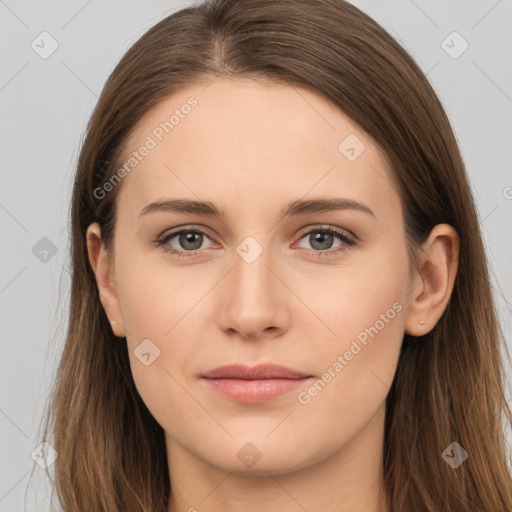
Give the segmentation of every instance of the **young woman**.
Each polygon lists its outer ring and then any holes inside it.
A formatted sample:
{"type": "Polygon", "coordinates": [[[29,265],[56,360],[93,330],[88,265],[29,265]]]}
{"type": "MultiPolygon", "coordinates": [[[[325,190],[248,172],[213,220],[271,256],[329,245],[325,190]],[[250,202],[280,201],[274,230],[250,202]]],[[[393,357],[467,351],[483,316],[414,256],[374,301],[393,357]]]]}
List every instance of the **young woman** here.
{"type": "Polygon", "coordinates": [[[479,225],[462,159],[444,109],[419,67],[386,31],[355,7],[340,0],[213,0],[175,13],[154,26],[127,52],[108,80],[90,122],[79,159],[72,200],[72,288],[68,334],[44,435],[56,450],[55,487],[61,507],[68,512],[286,511],[451,512],[512,510],[512,480],[503,427],[512,420],[504,395],[504,377],[500,349],[502,338],[496,316],[479,225]]]}

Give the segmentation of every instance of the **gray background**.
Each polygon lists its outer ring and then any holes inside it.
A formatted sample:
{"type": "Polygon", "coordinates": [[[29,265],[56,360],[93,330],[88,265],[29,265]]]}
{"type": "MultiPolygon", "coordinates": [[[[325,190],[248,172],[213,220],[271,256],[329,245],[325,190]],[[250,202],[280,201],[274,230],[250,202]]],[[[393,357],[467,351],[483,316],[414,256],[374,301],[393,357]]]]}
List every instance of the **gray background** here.
{"type": "MultiPolygon", "coordinates": [[[[161,1],[46,1],[0,0],[0,37],[3,50],[0,71],[1,160],[0,223],[2,232],[0,278],[1,329],[0,390],[0,511],[48,510],[48,491],[45,471],[35,464],[30,454],[36,449],[41,416],[64,339],[69,289],[67,227],[71,184],[79,146],[88,119],[107,76],[130,45],[160,19],[191,2],[161,1]],[[38,37],[45,30],[58,42],[58,49],[45,60],[30,46],[34,40],[40,51],[49,51],[51,40],[38,37]]],[[[354,4],[375,18],[405,46],[426,73],[445,106],[461,148],[473,188],[493,274],[493,286],[508,345],[512,349],[512,277],[509,264],[512,259],[511,212],[512,207],[511,140],[512,113],[511,0],[464,1],[390,0],[377,2],[354,0],[354,4]],[[456,30],[470,46],[456,58],[465,41],[451,34],[456,30]]]]}

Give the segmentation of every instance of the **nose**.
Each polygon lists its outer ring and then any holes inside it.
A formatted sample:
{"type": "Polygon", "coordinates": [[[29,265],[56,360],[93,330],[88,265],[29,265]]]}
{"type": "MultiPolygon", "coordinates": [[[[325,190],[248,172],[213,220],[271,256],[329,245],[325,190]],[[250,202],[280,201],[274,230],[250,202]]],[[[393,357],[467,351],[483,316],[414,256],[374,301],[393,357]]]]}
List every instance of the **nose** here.
{"type": "Polygon", "coordinates": [[[275,260],[270,250],[264,250],[253,260],[245,257],[242,251],[233,253],[233,265],[230,272],[226,276],[222,285],[221,300],[217,317],[220,328],[231,335],[237,334],[244,339],[256,340],[263,338],[267,339],[277,337],[288,329],[290,319],[287,304],[290,293],[276,271],[275,260]]]}

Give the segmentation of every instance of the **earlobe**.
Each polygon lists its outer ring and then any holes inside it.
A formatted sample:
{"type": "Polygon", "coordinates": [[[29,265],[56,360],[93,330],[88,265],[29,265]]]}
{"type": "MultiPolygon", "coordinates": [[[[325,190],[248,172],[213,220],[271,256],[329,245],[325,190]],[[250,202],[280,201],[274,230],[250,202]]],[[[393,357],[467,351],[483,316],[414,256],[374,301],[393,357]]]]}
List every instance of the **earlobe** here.
{"type": "Polygon", "coordinates": [[[458,235],[454,228],[447,224],[440,224],[434,227],[423,246],[419,259],[420,270],[415,272],[415,276],[412,282],[407,302],[407,309],[405,323],[405,332],[412,336],[422,336],[431,331],[440,319],[446,308],[452,293],[458,267],[459,247],[460,243],[458,235]]]}
{"type": "Polygon", "coordinates": [[[101,303],[106,314],[110,322],[114,334],[119,337],[125,337],[126,333],[116,289],[114,283],[114,274],[112,262],[110,261],[101,238],[101,229],[98,223],[93,223],[87,228],[86,237],[89,260],[94,273],[101,303]]]}
{"type": "Polygon", "coordinates": [[[110,324],[112,329],[115,336],[120,337],[125,337],[126,333],[124,327],[114,320],[110,320],[110,324]]]}

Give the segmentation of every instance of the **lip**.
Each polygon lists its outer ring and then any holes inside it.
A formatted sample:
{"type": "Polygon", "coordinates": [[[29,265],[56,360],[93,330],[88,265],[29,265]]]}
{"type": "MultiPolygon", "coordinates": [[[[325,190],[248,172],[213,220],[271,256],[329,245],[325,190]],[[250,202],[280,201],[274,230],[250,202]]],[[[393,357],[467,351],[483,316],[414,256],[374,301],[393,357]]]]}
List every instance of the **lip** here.
{"type": "Polygon", "coordinates": [[[271,379],[299,379],[312,376],[305,373],[283,366],[272,364],[262,364],[252,367],[237,364],[222,366],[210,371],[203,375],[204,378],[213,379],[239,379],[248,380],[271,379]]]}
{"type": "Polygon", "coordinates": [[[271,364],[263,364],[251,367],[241,365],[230,365],[219,367],[204,374],[202,378],[210,389],[226,397],[242,403],[253,404],[268,401],[295,390],[309,380],[312,376],[296,370],[282,366],[271,364]]]}

